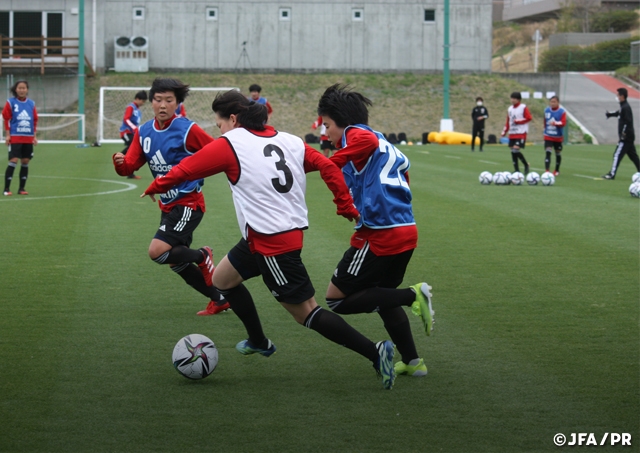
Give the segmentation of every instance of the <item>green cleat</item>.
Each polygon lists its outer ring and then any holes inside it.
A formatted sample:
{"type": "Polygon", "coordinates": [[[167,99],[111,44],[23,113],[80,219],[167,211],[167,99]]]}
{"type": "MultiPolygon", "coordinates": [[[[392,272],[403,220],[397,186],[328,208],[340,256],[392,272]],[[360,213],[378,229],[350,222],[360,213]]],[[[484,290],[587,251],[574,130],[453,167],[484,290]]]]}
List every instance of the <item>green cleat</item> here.
{"type": "Polygon", "coordinates": [[[430,336],[433,329],[434,319],[435,313],[432,308],[432,304],[431,299],[432,295],[430,291],[432,288],[427,283],[423,282],[410,287],[416,292],[416,300],[411,307],[413,315],[420,316],[423,322],[425,333],[430,336]]]}
{"type": "Polygon", "coordinates": [[[272,340],[267,340],[267,347],[266,349],[255,347],[249,343],[249,340],[243,340],[236,344],[236,350],[245,355],[249,355],[257,353],[262,355],[266,357],[270,356],[276,352],[276,346],[270,341],[272,340]]]}
{"type": "Polygon", "coordinates": [[[419,377],[426,376],[428,371],[423,359],[421,358],[412,360],[408,365],[401,361],[396,363],[394,366],[395,373],[398,375],[406,375],[419,377]]]}

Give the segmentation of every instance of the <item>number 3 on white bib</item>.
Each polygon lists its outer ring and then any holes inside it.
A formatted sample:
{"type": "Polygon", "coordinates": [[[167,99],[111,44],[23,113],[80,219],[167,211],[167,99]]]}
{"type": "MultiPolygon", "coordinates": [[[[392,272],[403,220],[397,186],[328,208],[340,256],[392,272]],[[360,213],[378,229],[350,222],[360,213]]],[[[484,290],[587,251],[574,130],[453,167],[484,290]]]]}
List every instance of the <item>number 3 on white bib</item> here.
{"type": "Polygon", "coordinates": [[[380,174],[380,179],[381,183],[396,186],[401,186],[408,189],[409,185],[401,174],[401,172],[409,166],[409,161],[403,153],[390,144],[382,144],[385,142],[380,142],[380,152],[384,153],[388,153],[388,159],[380,174]],[[403,161],[394,172],[393,168],[398,158],[403,161]]]}

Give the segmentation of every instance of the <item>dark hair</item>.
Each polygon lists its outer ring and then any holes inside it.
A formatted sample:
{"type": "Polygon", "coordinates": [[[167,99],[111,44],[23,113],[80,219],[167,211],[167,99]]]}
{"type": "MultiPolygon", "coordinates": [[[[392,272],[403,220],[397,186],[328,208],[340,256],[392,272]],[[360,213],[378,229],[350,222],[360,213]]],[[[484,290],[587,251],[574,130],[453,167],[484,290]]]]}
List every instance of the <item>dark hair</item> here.
{"type": "Polygon", "coordinates": [[[560,102],[559,99],[560,98],[556,95],[554,95],[548,99],[551,100],[555,99],[559,102],[560,102]]]}
{"type": "Polygon", "coordinates": [[[145,92],[144,90],[137,92],[134,98],[135,99],[143,100],[145,101],[148,99],[146,90],[145,92]]]}
{"type": "Polygon", "coordinates": [[[512,98],[520,100],[522,99],[521,94],[520,92],[512,92],[510,96],[510,98],[512,98]]]}
{"type": "Polygon", "coordinates": [[[155,93],[162,93],[173,92],[176,98],[178,104],[184,101],[189,92],[189,85],[183,84],[179,79],[165,78],[156,78],[153,82],[150,90],[149,91],[149,99],[153,100],[155,93]]]}
{"type": "Polygon", "coordinates": [[[248,99],[238,91],[232,90],[217,95],[212,104],[212,109],[219,117],[227,119],[233,114],[237,116],[237,119],[240,125],[248,129],[261,131],[265,129],[265,125],[268,119],[267,107],[254,101],[248,99]]]}
{"type": "Polygon", "coordinates": [[[476,98],[476,101],[483,101],[483,98],[479,96],[476,98]]]}
{"type": "Polygon", "coordinates": [[[368,107],[372,106],[372,102],[361,94],[351,90],[348,85],[340,84],[335,84],[325,90],[319,101],[317,111],[319,116],[328,116],[335,122],[337,126],[343,128],[355,124],[368,124],[368,107]]]}
{"type": "Polygon", "coordinates": [[[20,83],[24,83],[27,87],[27,89],[29,89],[29,85],[27,81],[25,80],[17,80],[13,85],[10,90],[14,96],[15,97],[17,97],[17,87],[20,83]]]}
{"type": "Polygon", "coordinates": [[[628,90],[626,88],[620,87],[622,88],[618,88],[617,91],[619,95],[623,95],[627,100],[628,94],[628,90]]]}
{"type": "Polygon", "coordinates": [[[249,87],[249,91],[252,92],[261,92],[261,87],[257,84],[253,84],[249,87]]]}

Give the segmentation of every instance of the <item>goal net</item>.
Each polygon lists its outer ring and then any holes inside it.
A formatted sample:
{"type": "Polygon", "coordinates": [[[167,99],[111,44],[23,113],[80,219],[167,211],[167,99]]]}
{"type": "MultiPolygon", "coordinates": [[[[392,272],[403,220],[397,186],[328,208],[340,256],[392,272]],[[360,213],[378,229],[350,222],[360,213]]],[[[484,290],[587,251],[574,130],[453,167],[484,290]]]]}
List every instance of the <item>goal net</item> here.
{"type": "MultiPolygon", "coordinates": [[[[36,136],[39,143],[84,143],[85,139],[85,114],[66,114],[38,113],[38,121],[36,129],[36,136]]],[[[1,139],[4,140],[4,130],[2,130],[1,139]]]]}
{"type": "MultiPolygon", "coordinates": [[[[143,90],[148,92],[149,87],[101,87],[100,92],[98,128],[98,142],[103,143],[122,143],[119,130],[123,120],[123,115],[127,106],[132,102],[137,92],[143,90]]],[[[187,117],[195,122],[209,134],[213,136],[215,123],[211,105],[217,93],[232,90],[240,90],[235,87],[191,87],[189,95],[184,102],[187,117]]],[[[142,124],[154,117],[150,102],[146,102],[141,108],[142,124]]]]}

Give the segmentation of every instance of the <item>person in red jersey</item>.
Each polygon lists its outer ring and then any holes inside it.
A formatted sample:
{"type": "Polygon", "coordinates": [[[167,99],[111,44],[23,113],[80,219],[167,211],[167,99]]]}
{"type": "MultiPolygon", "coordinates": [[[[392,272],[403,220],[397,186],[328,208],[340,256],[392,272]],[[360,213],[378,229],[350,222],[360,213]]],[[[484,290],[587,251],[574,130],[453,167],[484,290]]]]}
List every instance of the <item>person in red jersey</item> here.
{"type": "Polygon", "coordinates": [[[9,148],[9,162],[5,174],[4,196],[11,196],[10,185],[19,159],[21,163],[18,195],[29,195],[25,188],[28,175],[29,163],[33,156],[33,148],[38,142],[36,135],[38,116],[34,101],[28,98],[29,86],[27,80],[19,80],[10,88],[14,98],[8,99],[2,112],[5,132],[5,142],[9,148]]]}
{"type": "Polygon", "coordinates": [[[249,99],[259,104],[264,105],[267,109],[268,117],[268,121],[270,120],[273,112],[273,108],[266,98],[261,96],[261,91],[262,89],[260,85],[256,84],[252,84],[249,88],[250,94],[249,99]]]}
{"type": "MultiPolygon", "coordinates": [[[[122,154],[126,154],[131,144],[135,132],[142,122],[142,113],[140,109],[148,99],[146,91],[138,91],[135,96],[133,102],[128,105],[125,111],[122,124],[120,128],[120,135],[125,144],[125,148],[123,149],[122,154]]],[[[140,177],[134,174],[126,176],[130,179],[140,179],[140,177]]]]}
{"type": "MultiPolygon", "coordinates": [[[[182,277],[184,281],[211,301],[207,309],[197,314],[202,315],[214,314],[229,308],[228,303],[221,301],[220,294],[212,285],[212,276],[214,269],[212,251],[208,246],[196,250],[189,248],[193,238],[193,233],[202,220],[205,210],[205,201],[201,189],[204,181],[200,180],[185,183],[161,196],[158,204],[161,210],[161,218],[160,225],[149,247],[149,257],[158,264],[169,264],[172,270],[182,277]]],[[[189,87],[178,80],[158,78],[153,82],[149,95],[155,118],[136,129],[127,154],[119,153],[114,154],[113,159],[116,172],[125,177],[147,164],[155,178],[164,176],[178,163],[214,140],[196,124],[185,118],[175,116],[177,105],[188,95],[189,87]]]]}
{"type": "Polygon", "coordinates": [[[176,110],[176,116],[181,117],[186,117],[186,109],[183,102],[179,104],[176,110]]]}
{"type": "Polygon", "coordinates": [[[336,84],[328,88],[319,100],[318,111],[327,129],[327,135],[338,151],[329,159],[340,167],[360,215],[350,246],[338,264],[327,289],[326,300],[330,308],[338,314],[378,313],[402,357],[395,365],[395,373],[421,377],[428,373],[423,359],[418,355],[411,331],[409,320],[403,307],[411,307],[413,313],[421,317],[426,335],[432,334],[434,312],[432,308],[430,286],[423,282],[404,289],[397,289],[401,283],[414,250],[417,246],[418,234],[412,210],[408,171],[410,164],[406,156],[386,140],[382,134],[368,127],[368,107],[372,105],[369,99],[343,85],[336,84]]]}
{"type": "Polygon", "coordinates": [[[326,157],[330,157],[335,148],[331,142],[326,134],[326,127],[324,124],[321,116],[318,116],[317,120],[312,124],[312,130],[316,130],[320,126],[320,146],[321,150],[326,157]]]}
{"type": "Polygon", "coordinates": [[[266,125],[268,116],[266,106],[250,101],[234,90],[217,95],[212,105],[222,137],[174,167],[164,177],[156,179],[141,196],[163,193],[186,181],[193,181],[219,173],[225,173],[231,189],[242,238],[219,263],[213,276],[213,284],[225,297],[246,328],[248,339],[239,342],[235,348],[244,355],[257,353],[269,358],[277,348],[264,334],[255,304],[243,281],[260,276],[273,295],[297,322],[331,340],[368,358],[382,378],[384,388],[391,389],[394,380],[393,361],[394,348],[390,340],[375,344],[349,325],[339,316],[318,306],[314,297],[315,291],[301,258],[303,231],[308,228],[307,209],[305,200],[306,172],[319,171],[322,178],[334,196],[338,214],[353,220],[359,216],[339,169],[319,152],[305,144],[299,138],[266,125]]]}
{"type": "Polygon", "coordinates": [[[518,159],[524,164],[524,172],[526,175],[529,171],[529,165],[521,151],[525,147],[528,129],[528,124],[532,119],[531,113],[526,105],[521,103],[521,94],[518,92],[512,92],[510,99],[512,105],[508,108],[508,112],[505,126],[501,134],[503,137],[508,134],[509,140],[508,145],[511,151],[514,168],[515,172],[519,172],[519,166],[518,159]]]}

